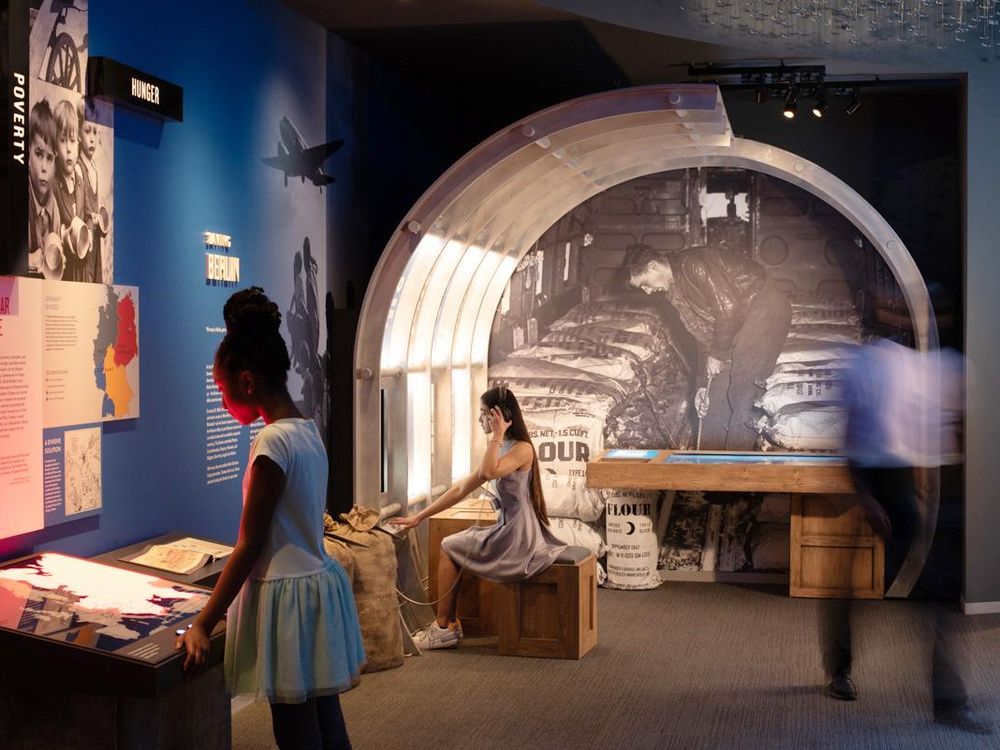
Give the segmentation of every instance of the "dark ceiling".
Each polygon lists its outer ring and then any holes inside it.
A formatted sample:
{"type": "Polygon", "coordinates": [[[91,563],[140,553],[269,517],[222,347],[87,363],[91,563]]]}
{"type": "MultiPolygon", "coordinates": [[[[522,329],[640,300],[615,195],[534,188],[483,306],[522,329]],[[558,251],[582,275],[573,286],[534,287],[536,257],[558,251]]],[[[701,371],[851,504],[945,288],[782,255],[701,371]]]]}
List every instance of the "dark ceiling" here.
{"type": "Polygon", "coordinates": [[[748,59],[749,53],[741,50],[650,33],[578,17],[525,0],[381,0],[330,2],[322,0],[285,0],[292,8],[346,39],[382,63],[417,82],[429,82],[441,90],[452,90],[463,83],[480,82],[485,76],[511,78],[538,86],[586,90],[655,82],[686,80],[688,62],[748,59]]]}
{"type": "Polygon", "coordinates": [[[464,120],[463,129],[480,139],[500,127],[556,103],[590,93],[631,85],[688,80],[688,62],[748,60],[748,52],[650,33],[581,18],[525,0],[375,0],[336,2],[320,0],[286,0],[287,4],[338,35],[439,102],[464,120]]]}

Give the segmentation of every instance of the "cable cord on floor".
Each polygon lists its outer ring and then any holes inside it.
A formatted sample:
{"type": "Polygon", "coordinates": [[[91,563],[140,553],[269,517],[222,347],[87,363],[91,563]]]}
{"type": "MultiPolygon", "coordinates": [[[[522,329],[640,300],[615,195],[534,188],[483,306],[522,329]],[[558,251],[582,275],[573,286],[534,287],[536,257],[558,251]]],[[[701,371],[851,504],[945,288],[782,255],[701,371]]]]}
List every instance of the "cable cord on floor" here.
{"type": "MultiPolygon", "coordinates": [[[[424,606],[431,606],[435,605],[450,595],[461,582],[461,576],[465,568],[465,565],[459,565],[459,571],[452,586],[443,594],[434,600],[425,602],[414,600],[401,591],[397,585],[396,590],[397,594],[405,600],[413,604],[424,606]]],[[[475,526],[479,527],[482,516],[483,504],[484,503],[480,502],[476,520],[475,526]]],[[[482,483],[479,487],[483,487],[482,483]]]]}

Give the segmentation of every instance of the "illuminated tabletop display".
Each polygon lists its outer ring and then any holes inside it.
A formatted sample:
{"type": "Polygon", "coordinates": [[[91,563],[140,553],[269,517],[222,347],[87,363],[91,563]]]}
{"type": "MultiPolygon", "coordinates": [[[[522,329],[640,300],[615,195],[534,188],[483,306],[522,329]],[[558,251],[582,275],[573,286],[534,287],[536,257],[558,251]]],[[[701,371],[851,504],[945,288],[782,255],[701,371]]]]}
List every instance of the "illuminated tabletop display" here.
{"type": "MultiPolygon", "coordinates": [[[[670,464],[769,464],[774,465],[795,464],[799,465],[822,464],[845,464],[844,456],[834,455],[794,454],[778,453],[696,453],[679,451],[666,456],[662,462],[670,464]]],[[[655,455],[659,451],[645,451],[655,455]]]]}
{"type": "Polygon", "coordinates": [[[603,456],[604,460],[631,460],[646,461],[651,460],[657,456],[659,452],[658,450],[634,449],[611,449],[603,456]]]}
{"type": "Polygon", "coordinates": [[[0,629],[28,635],[150,664],[159,664],[176,655],[174,646],[176,630],[186,628],[208,601],[209,591],[144,574],[52,552],[46,552],[4,564],[0,568],[0,629]]]}
{"type": "Polygon", "coordinates": [[[809,453],[646,450],[613,449],[587,464],[586,483],[588,488],[789,494],[789,594],[795,596],[834,598],[881,598],[884,590],[884,542],[871,528],[862,509],[857,503],[846,458],[842,455],[809,453]]]}

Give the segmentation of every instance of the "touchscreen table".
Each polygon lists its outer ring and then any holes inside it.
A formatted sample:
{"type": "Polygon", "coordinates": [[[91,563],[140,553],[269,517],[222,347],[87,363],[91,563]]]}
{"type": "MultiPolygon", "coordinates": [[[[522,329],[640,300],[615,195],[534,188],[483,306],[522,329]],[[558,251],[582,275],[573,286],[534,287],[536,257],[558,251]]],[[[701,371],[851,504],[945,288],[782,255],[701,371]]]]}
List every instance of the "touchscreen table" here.
{"type": "Polygon", "coordinates": [[[844,456],[834,455],[771,453],[739,453],[733,452],[721,453],[676,451],[669,454],[663,459],[663,463],[674,464],[708,464],[725,465],[748,464],[786,465],[845,464],[844,456]]]}
{"type": "MultiPolygon", "coordinates": [[[[883,591],[884,543],[869,525],[864,509],[857,502],[847,460],[843,455],[802,453],[668,450],[633,450],[631,454],[654,454],[649,460],[623,460],[604,454],[586,464],[587,488],[627,490],[682,490],[721,493],[789,493],[789,591],[792,596],[881,598],[883,591]]],[[[729,571],[703,570],[707,580],[718,580],[729,571]]],[[[706,532],[706,548],[719,548],[718,532],[713,536],[706,532]]],[[[745,574],[733,572],[734,579],[745,574]]]]}
{"type": "Polygon", "coordinates": [[[128,692],[153,694],[183,679],[175,644],[177,631],[186,629],[208,601],[209,590],[54,552],[46,552],[0,564],[0,652],[8,664],[19,663],[21,670],[3,670],[20,685],[42,681],[38,674],[48,671],[50,682],[62,681],[96,690],[127,688],[128,692]]]}

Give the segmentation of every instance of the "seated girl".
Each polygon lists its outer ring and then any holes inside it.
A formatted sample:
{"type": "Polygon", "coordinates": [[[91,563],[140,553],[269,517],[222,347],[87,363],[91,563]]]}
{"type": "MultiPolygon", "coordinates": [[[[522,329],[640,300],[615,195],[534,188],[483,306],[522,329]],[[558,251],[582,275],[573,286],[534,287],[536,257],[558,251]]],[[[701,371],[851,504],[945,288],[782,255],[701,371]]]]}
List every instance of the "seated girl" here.
{"type": "Polygon", "coordinates": [[[444,539],[439,562],[437,616],[435,622],[413,638],[421,649],[456,647],[462,635],[456,616],[459,574],[464,570],[488,581],[507,582],[528,579],[551,565],[566,547],[549,531],[536,454],[516,398],[507,388],[501,386],[488,391],[481,396],[479,421],[484,431],[491,436],[478,470],[457,482],[437,500],[415,515],[390,519],[391,523],[408,528],[454,505],[486,481],[492,481],[497,523],[492,526],[474,526],[444,539]]]}

